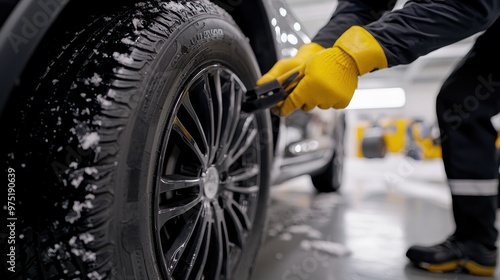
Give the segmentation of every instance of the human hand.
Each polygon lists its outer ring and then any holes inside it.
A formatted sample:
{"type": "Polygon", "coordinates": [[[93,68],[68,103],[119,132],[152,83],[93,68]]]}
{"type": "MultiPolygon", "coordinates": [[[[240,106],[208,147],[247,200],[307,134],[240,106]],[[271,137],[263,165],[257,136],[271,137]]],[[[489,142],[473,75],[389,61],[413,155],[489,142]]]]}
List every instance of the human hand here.
{"type": "Polygon", "coordinates": [[[279,77],[307,61],[310,58],[316,54],[324,49],[321,45],[314,43],[309,43],[301,46],[295,56],[291,58],[287,58],[279,60],[270,70],[257,81],[257,85],[261,85],[267,82],[269,82],[279,77]]]}
{"type": "MultiPolygon", "coordinates": [[[[339,109],[346,108],[351,99],[358,84],[358,77],[374,70],[388,67],[384,51],[372,35],[363,28],[355,25],[345,32],[337,41],[332,48],[327,48],[314,55],[305,62],[288,72],[299,72],[302,78],[301,79],[285,101],[277,105],[282,116],[287,116],[295,110],[300,109],[307,111],[311,110],[317,106],[322,109],[334,108],[339,109]]],[[[277,77],[278,81],[283,80],[283,77],[277,77]]]]}
{"type": "Polygon", "coordinates": [[[356,88],[357,88],[359,71],[353,58],[343,50],[337,47],[326,49],[318,54],[305,63],[295,68],[292,72],[297,72],[301,73],[303,77],[284,102],[277,105],[282,116],[287,116],[297,109],[301,109],[306,112],[311,110],[317,106],[322,109],[335,108],[339,109],[344,108],[348,105],[356,88]]]}

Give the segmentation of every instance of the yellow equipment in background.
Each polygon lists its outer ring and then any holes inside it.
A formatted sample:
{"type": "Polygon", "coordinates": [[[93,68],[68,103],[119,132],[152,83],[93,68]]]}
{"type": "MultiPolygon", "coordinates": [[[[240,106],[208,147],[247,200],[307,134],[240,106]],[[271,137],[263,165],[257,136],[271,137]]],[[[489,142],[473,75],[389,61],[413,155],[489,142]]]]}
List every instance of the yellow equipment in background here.
{"type": "Polygon", "coordinates": [[[358,123],[356,128],[357,150],[357,156],[367,158],[381,158],[385,157],[386,153],[399,153],[404,152],[406,140],[406,130],[408,119],[404,118],[381,118],[376,121],[363,120],[358,123]]]}
{"type": "Polygon", "coordinates": [[[409,118],[393,118],[385,117],[374,121],[364,120],[359,122],[356,127],[357,151],[357,156],[361,158],[381,158],[385,157],[386,153],[402,153],[415,159],[432,159],[441,157],[441,147],[438,140],[439,134],[436,135],[437,126],[433,125],[426,125],[423,121],[409,118]]]}
{"type": "MultiPolygon", "coordinates": [[[[415,159],[434,159],[442,157],[442,151],[441,146],[439,142],[439,129],[435,134],[433,130],[437,128],[437,126],[427,126],[422,122],[413,122],[410,126],[411,134],[410,139],[414,141],[414,145],[418,150],[415,159]]],[[[408,155],[409,150],[406,154],[408,155]]]]}
{"type": "Polygon", "coordinates": [[[364,157],[362,147],[362,143],[364,136],[365,130],[373,126],[371,122],[367,120],[363,120],[358,122],[355,129],[356,133],[356,144],[357,142],[356,149],[356,155],[359,159],[364,157]]]}
{"type": "Polygon", "coordinates": [[[387,148],[387,152],[394,153],[399,153],[404,151],[406,143],[406,130],[409,120],[405,118],[383,118],[379,120],[379,124],[384,130],[384,134],[383,136],[386,143],[387,148]]]}
{"type": "MultiPolygon", "coordinates": [[[[436,124],[428,125],[421,120],[406,118],[381,118],[376,121],[364,120],[358,122],[355,128],[356,132],[357,147],[356,156],[359,158],[383,158],[388,153],[402,153],[409,157],[419,160],[442,158],[442,150],[439,141],[439,129],[436,124]]],[[[500,165],[500,130],[496,141],[497,153],[497,159],[500,165]]]]}

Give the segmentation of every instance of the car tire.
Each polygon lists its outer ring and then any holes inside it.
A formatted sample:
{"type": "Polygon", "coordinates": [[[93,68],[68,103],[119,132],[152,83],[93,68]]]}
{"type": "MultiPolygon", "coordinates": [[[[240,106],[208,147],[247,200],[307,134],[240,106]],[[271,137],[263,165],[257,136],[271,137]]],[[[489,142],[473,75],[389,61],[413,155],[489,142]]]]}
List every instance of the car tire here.
{"type": "Polygon", "coordinates": [[[8,129],[5,169],[16,172],[17,225],[16,274],[7,272],[12,278],[51,279],[249,279],[264,235],[270,180],[272,137],[269,112],[246,114],[239,109],[246,88],[253,86],[260,72],[248,40],[226,12],[209,1],[169,2],[151,1],[117,8],[113,11],[78,19],[81,29],[69,24],[49,34],[30,64],[2,122],[8,129]]]}
{"type": "Polygon", "coordinates": [[[364,158],[372,159],[379,158],[384,158],[387,152],[387,148],[385,140],[383,134],[383,129],[379,127],[373,127],[366,130],[361,143],[362,154],[364,158]]]}
{"type": "Polygon", "coordinates": [[[343,180],[345,153],[344,143],[345,141],[345,135],[346,123],[344,113],[339,118],[335,127],[334,136],[334,150],[332,156],[330,160],[324,169],[319,173],[311,175],[311,178],[313,185],[317,191],[322,193],[337,192],[340,188],[342,184],[343,180]]]}

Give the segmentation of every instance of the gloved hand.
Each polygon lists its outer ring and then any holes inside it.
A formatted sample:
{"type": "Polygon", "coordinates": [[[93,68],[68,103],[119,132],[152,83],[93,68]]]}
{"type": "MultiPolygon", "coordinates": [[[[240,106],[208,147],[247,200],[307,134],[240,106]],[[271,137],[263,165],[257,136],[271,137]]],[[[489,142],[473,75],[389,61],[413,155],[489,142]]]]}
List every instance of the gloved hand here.
{"type": "Polygon", "coordinates": [[[290,70],[304,63],[310,58],[319,52],[326,49],[320,45],[316,43],[309,43],[301,46],[295,56],[291,58],[287,58],[279,60],[270,70],[257,81],[257,86],[262,84],[273,80],[284,74],[290,70]]]}
{"type": "MultiPolygon", "coordinates": [[[[317,106],[323,109],[332,108],[341,109],[347,107],[351,99],[358,84],[358,77],[374,70],[388,67],[386,56],[382,48],[373,36],[363,28],[359,26],[353,26],[340,36],[333,47],[324,50],[316,54],[303,63],[287,73],[299,72],[303,77],[285,101],[277,105],[282,116],[287,116],[295,110],[300,108],[305,111],[311,110],[317,106]]],[[[284,77],[278,77],[278,80],[284,80],[284,77]]]]}

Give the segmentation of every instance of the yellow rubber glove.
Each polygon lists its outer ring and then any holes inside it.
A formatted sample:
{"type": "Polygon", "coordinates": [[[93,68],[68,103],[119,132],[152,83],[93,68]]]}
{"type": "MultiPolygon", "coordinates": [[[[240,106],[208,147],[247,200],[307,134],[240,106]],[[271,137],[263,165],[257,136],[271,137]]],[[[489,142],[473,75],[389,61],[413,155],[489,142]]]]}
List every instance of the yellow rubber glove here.
{"type": "MultiPolygon", "coordinates": [[[[303,76],[296,87],[284,102],[277,105],[281,110],[280,114],[286,116],[299,108],[305,111],[311,110],[317,106],[323,109],[333,108],[340,109],[347,107],[351,99],[358,84],[358,77],[374,70],[388,67],[386,56],[382,48],[373,36],[363,28],[359,26],[353,26],[343,33],[332,47],[319,52],[304,63],[289,72],[300,72],[303,76]]],[[[282,80],[282,76],[277,79],[282,80]]]]}
{"type": "Polygon", "coordinates": [[[284,74],[290,70],[304,63],[311,57],[321,51],[326,49],[320,45],[316,43],[309,43],[301,46],[295,56],[291,58],[287,58],[279,60],[270,70],[257,81],[257,86],[262,84],[273,80],[284,74]]]}

